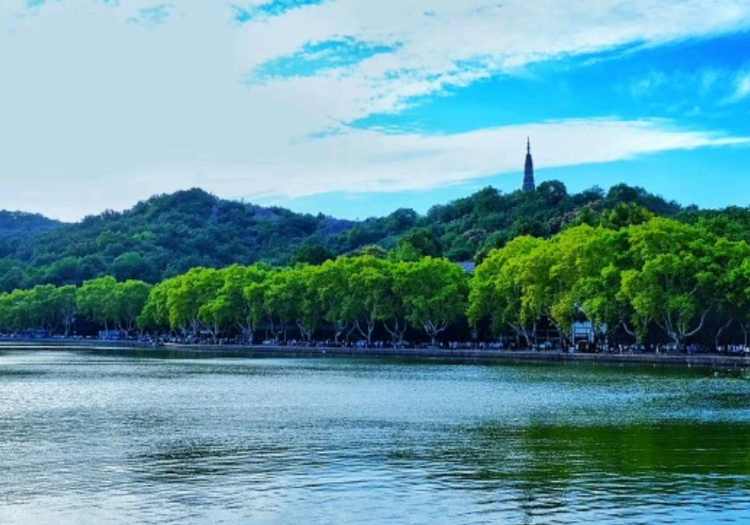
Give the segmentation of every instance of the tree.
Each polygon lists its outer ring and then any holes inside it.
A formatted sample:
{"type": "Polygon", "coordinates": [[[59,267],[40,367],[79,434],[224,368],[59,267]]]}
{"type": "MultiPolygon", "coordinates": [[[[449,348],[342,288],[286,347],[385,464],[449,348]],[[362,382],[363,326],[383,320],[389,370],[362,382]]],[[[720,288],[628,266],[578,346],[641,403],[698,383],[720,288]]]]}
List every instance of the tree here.
{"type": "Polygon", "coordinates": [[[265,305],[270,317],[278,319],[282,334],[286,340],[288,326],[292,324],[296,325],[303,339],[310,340],[319,323],[320,313],[317,303],[316,293],[309,284],[311,279],[310,268],[304,265],[284,269],[273,273],[268,280],[268,285],[264,292],[265,305]]]}
{"type": "Polygon", "coordinates": [[[646,223],[629,228],[630,256],[634,264],[634,270],[628,272],[623,281],[623,293],[629,300],[636,314],[645,319],[652,319],[679,348],[683,347],[685,340],[702,330],[709,312],[716,304],[715,288],[722,268],[717,264],[715,249],[716,239],[706,230],[667,219],[657,218],[646,223]]]}
{"type": "Polygon", "coordinates": [[[324,320],[332,325],[335,343],[338,344],[342,335],[348,335],[354,328],[355,317],[356,313],[352,310],[350,288],[351,282],[350,277],[353,267],[351,263],[351,258],[343,257],[327,261],[314,270],[311,286],[317,291],[321,314],[324,320]]]}
{"type": "Polygon", "coordinates": [[[466,274],[461,267],[445,259],[426,257],[418,261],[407,265],[398,274],[398,287],[402,294],[408,320],[415,326],[421,326],[430,338],[433,345],[436,344],[437,337],[453,322],[462,316],[466,308],[468,288],[466,274]]]}
{"type": "Polygon", "coordinates": [[[717,293],[717,310],[722,317],[715,335],[714,344],[718,348],[723,333],[735,322],[739,324],[744,336],[744,344],[748,345],[748,329],[750,329],[750,246],[745,241],[733,242],[726,239],[718,239],[715,248],[715,255],[717,262],[723,270],[718,272],[717,293]]]}
{"type": "Polygon", "coordinates": [[[120,255],[112,262],[112,271],[114,275],[118,280],[123,281],[129,279],[141,279],[147,277],[148,271],[146,262],[141,254],[137,252],[130,251],[120,255]]]}
{"type": "Polygon", "coordinates": [[[56,261],[46,268],[46,274],[44,278],[46,282],[57,285],[66,284],[74,284],[78,283],[81,275],[81,267],[79,258],[72,256],[68,256],[56,261]]]}
{"type": "Polygon", "coordinates": [[[4,329],[11,331],[20,331],[34,326],[29,304],[30,290],[22,290],[18,289],[0,296],[0,323],[4,329]]]}
{"type": "Polygon", "coordinates": [[[405,262],[391,262],[384,267],[386,281],[384,284],[384,290],[381,298],[380,317],[386,330],[397,345],[403,344],[405,334],[408,328],[407,311],[403,296],[399,287],[400,279],[401,274],[408,271],[409,263],[405,262]]]}
{"type": "Polygon", "coordinates": [[[84,282],[82,286],[77,290],[76,297],[76,302],[78,310],[82,315],[91,320],[104,326],[105,330],[108,330],[111,324],[118,322],[117,300],[116,293],[117,283],[114,277],[106,276],[84,282]]]}
{"type": "Polygon", "coordinates": [[[76,299],[77,293],[76,287],[72,285],[65,285],[54,290],[52,294],[52,300],[58,318],[64,329],[64,336],[69,336],[71,328],[76,318],[78,308],[76,299]]]}
{"type": "MultiPolygon", "coordinates": [[[[215,298],[216,293],[223,283],[220,275],[216,269],[198,267],[190,270],[174,279],[168,289],[167,298],[167,304],[169,315],[169,322],[172,329],[189,330],[193,335],[197,335],[203,325],[201,321],[201,308],[215,298]]],[[[207,326],[214,333],[215,326],[207,326]]]]}
{"type": "Polygon", "coordinates": [[[350,260],[351,266],[348,285],[349,295],[347,299],[356,329],[366,338],[368,344],[372,344],[372,337],[377,321],[382,320],[386,312],[386,303],[390,287],[389,277],[386,272],[387,261],[369,256],[361,256],[350,260]]]}
{"type": "Polygon", "coordinates": [[[606,250],[594,250],[594,256],[582,256],[586,252],[591,252],[589,246],[592,239],[596,237],[595,229],[587,225],[582,225],[567,229],[556,236],[548,242],[548,250],[544,253],[548,256],[544,261],[549,261],[547,282],[552,285],[547,288],[550,302],[549,309],[549,316],[564,338],[570,332],[573,324],[579,315],[586,315],[582,308],[584,300],[579,292],[586,287],[581,286],[582,281],[598,273],[600,261],[597,256],[606,255],[606,250]]]}
{"type": "Polygon", "coordinates": [[[264,275],[263,279],[251,283],[245,286],[243,290],[243,296],[247,310],[247,318],[249,323],[256,330],[263,321],[267,322],[273,336],[276,337],[276,327],[274,323],[273,314],[269,309],[266,299],[266,295],[270,285],[271,277],[274,273],[270,271],[264,275]]]}
{"type": "Polygon", "coordinates": [[[551,240],[556,257],[556,262],[550,269],[552,279],[558,283],[558,291],[551,309],[555,324],[569,331],[573,322],[582,316],[591,323],[596,333],[607,335],[625,320],[629,312],[625,302],[618,295],[621,273],[628,266],[627,237],[625,233],[601,227],[593,228],[586,225],[566,229],[551,240]]]}
{"type": "Polygon", "coordinates": [[[170,328],[169,318],[168,297],[169,289],[174,283],[174,279],[169,279],[157,284],[150,289],[148,297],[144,306],[136,321],[137,325],[140,330],[153,330],[160,331],[170,328]]]}
{"type": "Polygon", "coordinates": [[[433,230],[426,228],[415,228],[406,233],[399,241],[396,250],[397,257],[404,260],[415,260],[423,256],[427,256],[438,257],[442,255],[442,247],[439,239],[433,230]]]}
{"type": "Polygon", "coordinates": [[[567,337],[567,328],[560,323],[566,313],[567,304],[560,300],[561,294],[565,294],[567,290],[553,275],[551,269],[557,260],[557,256],[554,245],[549,242],[544,242],[533,248],[525,258],[525,262],[519,273],[520,284],[523,294],[521,298],[523,315],[526,323],[546,319],[556,326],[562,343],[567,337]],[[553,315],[553,309],[556,305],[557,311],[553,315]]]}
{"type": "Polygon", "coordinates": [[[251,311],[250,306],[245,294],[245,290],[250,284],[263,282],[268,272],[265,266],[260,265],[248,266],[235,265],[219,270],[222,283],[214,298],[203,305],[199,314],[204,323],[214,326],[214,334],[222,330],[239,330],[245,340],[252,342],[256,320],[251,311]]]}
{"type": "Polygon", "coordinates": [[[117,285],[116,290],[116,308],[120,328],[130,332],[136,326],[136,322],[146,303],[150,295],[151,285],[139,280],[128,280],[117,285]]]}
{"type": "Polygon", "coordinates": [[[326,247],[317,243],[309,242],[302,245],[297,251],[294,257],[294,262],[298,264],[303,264],[318,265],[323,263],[328,260],[333,258],[334,254],[326,247]]]}
{"type": "Polygon", "coordinates": [[[546,241],[528,236],[523,236],[515,239],[502,248],[492,251],[477,268],[470,284],[469,305],[467,313],[469,322],[475,325],[484,318],[490,319],[495,332],[499,332],[507,326],[530,347],[534,342],[538,317],[524,301],[525,294],[522,273],[527,264],[529,255],[546,241]]]}
{"type": "Polygon", "coordinates": [[[9,292],[13,290],[21,288],[26,284],[27,276],[21,265],[12,263],[6,259],[7,263],[0,266],[0,291],[9,292]]]}

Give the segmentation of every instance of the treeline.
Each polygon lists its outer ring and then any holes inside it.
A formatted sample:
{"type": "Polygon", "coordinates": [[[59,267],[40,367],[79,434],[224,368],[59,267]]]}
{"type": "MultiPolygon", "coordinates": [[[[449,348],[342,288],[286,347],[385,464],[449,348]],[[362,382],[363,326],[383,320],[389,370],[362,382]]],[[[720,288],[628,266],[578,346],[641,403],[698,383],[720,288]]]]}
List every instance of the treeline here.
{"type": "Polygon", "coordinates": [[[107,330],[116,328],[125,331],[132,331],[149,297],[151,286],[143,281],[133,280],[118,282],[110,275],[85,282],[82,286],[66,285],[59,287],[52,285],[39,285],[27,290],[15,290],[9,293],[0,294],[0,331],[9,332],[21,332],[29,330],[41,330],[51,333],[58,333],[68,336],[75,323],[92,325],[107,330]]]}
{"type": "Polygon", "coordinates": [[[743,334],[745,345],[750,325],[750,246],[744,240],[734,241],[717,235],[704,226],[687,224],[664,218],[653,218],[645,222],[617,229],[582,225],[570,228],[549,240],[523,236],[492,252],[479,267],[472,281],[468,315],[472,323],[488,317],[497,330],[509,329],[530,344],[537,336],[537,329],[545,323],[551,324],[564,339],[574,321],[589,320],[605,341],[621,329],[638,344],[659,341],[666,336],[671,343],[681,347],[691,337],[705,337],[707,326],[713,328],[711,342],[718,346],[722,336],[735,322],[743,334]]]}
{"type": "Polygon", "coordinates": [[[156,283],[200,266],[218,268],[236,264],[248,265],[258,262],[276,265],[318,264],[341,255],[351,255],[367,245],[377,245],[387,251],[405,243],[422,256],[444,257],[454,261],[480,261],[491,251],[522,235],[548,238],[575,224],[603,225],[616,228],[629,223],[641,213],[673,218],[690,223],[704,222],[720,235],[750,240],[750,210],[743,208],[709,211],[682,207],[639,188],[621,184],[604,191],[597,187],[571,195],[560,181],[543,181],[534,192],[503,193],[491,186],[465,198],[431,208],[425,215],[405,208],[385,216],[359,221],[347,221],[321,215],[298,214],[281,208],[270,208],[220,199],[198,189],[156,196],[122,212],[106,212],[74,224],[63,224],[26,214],[0,212],[0,292],[32,287],[38,284],[77,285],[98,276],[111,275],[120,280],[134,279],[156,283]]]}
{"type": "Polygon", "coordinates": [[[559,344],[567,345],[574,322],[587,321],[596,329],[600,343],[624,339],[639,344],[668,341],[681,348],[690,338],[703,338],[718,346],[733,325],[746,344],[750,322],[750,244],[718,236],[706,227],[660,218],[650,218],[641,223],[618,228],[580,224],[548,239],[520,235],[499,249],[491,250],[472,276],[449,259],[419,256],[399,248],[387,254],[376,250],[354,256],[344,256],[316,265],[301,264],[279,268],[262,264],[230,266],[222,269],[198,267],[153,286],[134,280],[118,282],[111,276],[88,281],[80,287],[43,285],[0,295],[0,331],[40,328],[67,334],[75,322],[94,327],[208,338],[233,337],[250,343],[260,338],[343,341],[354,337],[372,343],[375,337],[386,337],[400,345],[408,334],[435,342],[449,330],[453,339],[471,340],[513,336],[522,346],[532,346],[549,337],[551,327],[559,344]]]}
{"type": "Polygon", "coordinates": [[[401,341],[409,325],[423,329],[426,335],[434,340],[465,313],[469,278],[462,268],[444,259],[426,257],[415,261],[397,261],[369,255],[336,258],[317,266],[310,265],[276,268],[260,264],[248,266],[234,265],[223,269],[197,268],[153,286],[134,280],[118,282],[111,276],[88,281],[80,287],[43,285],[0,295],[0,330],[17,332],[29,329],[41,329],[68,334],[76,319],[103,328],[135,329],[153,334],[208,335],[215,340],[221,335],[241,335],[246,342],[253,341],[259,329],[276,339],[286,339],[293,330],[295,336],[309,341],[321,331],[328,331],[336,341],[354,333],[370,342],[379,325],[397,341],[401,341]]]}

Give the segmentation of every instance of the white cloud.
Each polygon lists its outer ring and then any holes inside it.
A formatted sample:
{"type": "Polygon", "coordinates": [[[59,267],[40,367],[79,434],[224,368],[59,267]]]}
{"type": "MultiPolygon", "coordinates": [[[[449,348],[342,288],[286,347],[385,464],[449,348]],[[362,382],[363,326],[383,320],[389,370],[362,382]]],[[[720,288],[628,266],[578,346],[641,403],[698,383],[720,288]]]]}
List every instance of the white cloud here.
{"type": "Polygon", "coordinates": [[[561,2],[557,0],[511,0],[503,2],[481,0],[381,1],[337,0],[294,10],[284,16],[258,20],[247,24],[239,45],[242,61],[251,71],[267,62],[299,51],[306,43],[325,41],[346,36],[362,41],[399,45],[392,53],[380,54],[355,66],[329,72],[314,79],[279,80],[272,85],[276,91],[288,91],[296,96],[308,86],[313,97],[336,93],[337,103],[327,114],[331,119],[346,121],[376,112],[400,110],[410,97],[434,93],[448,86],[462,86],[496,73],[511,71],[536,61],[610,49],[629,44],[651,45],[746,27],[750,24],[750,4],[747,0],[664,2],[660,0],[608,0],[561,2]]]}
{"type": "Polygon", "coordinates": [[[737,102],[746,98],[750,95],[750,72],[745,71],[741,73],[736,76],[734,93],[729,97],[728,102],[737,102]]]}
{"type": "Polygon", "coordinates": [[[199,185],[228,196],[272,194],[291,196],[341,190],[428,188],[516,168],[525,135],[533,135],[539,163],[548,166],[607,161],[653,151],[725,144],[736,140],[709,133],[679,130],[659,121],[582,120],[480,130],[469,134],[430,136],[351,130],[344,123],[378,112],[398,111],[414,96],[432,94],[450,85],[464,85],[501,71],[512,72],[533,61],[607,49],[634,42],[646,45],[748,27],[750,12],[748,1],[689,0],[677,4],[653,0],[599,0],[595,2],[440,0],[329,1],[238,25],[228,2],[131,0],[117,3],[93,0],[53,0],[29,10],[24,0],[0,1],[0,182],[0,208],[36,210],[69,219],[107,207],[123,208],[152,193],[199,185]],[[263,83],[242,83],[253,70],[266,62],[295,53],[307,43],[346,37],[375,44],[398,44],[392,53],[380,53],[355,65],[321,71],[313,76],[286,78],[263,83]],[[169,7],[158,25],[134,23],[147,10],[163,4],[169,7]]]}
{"type": "Polygon", "coordinates": [[[641,97],[646,95],[650,95],[664,86],[668,81],[668,77],[664,72],[658,71],[652,71],[643,77],[638,79],[630,84],[630,92],[633,97],[641,97]]]}

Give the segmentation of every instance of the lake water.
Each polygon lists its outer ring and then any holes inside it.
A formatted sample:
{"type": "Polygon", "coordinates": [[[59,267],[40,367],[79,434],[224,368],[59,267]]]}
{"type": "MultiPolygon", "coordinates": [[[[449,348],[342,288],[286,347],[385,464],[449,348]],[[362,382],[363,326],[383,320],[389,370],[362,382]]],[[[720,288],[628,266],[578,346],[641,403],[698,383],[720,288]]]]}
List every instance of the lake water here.
{"type": "Polygon", "coordinates": [[[750,523],[750,380],[741,376],[694,370],[576,365],[487,365],[354,359],[185,359],[91,352],[0,351],[0,524],[278,523],[423,523],[427,524],[502,523],[518,524],[581,523],[750,523]]]}

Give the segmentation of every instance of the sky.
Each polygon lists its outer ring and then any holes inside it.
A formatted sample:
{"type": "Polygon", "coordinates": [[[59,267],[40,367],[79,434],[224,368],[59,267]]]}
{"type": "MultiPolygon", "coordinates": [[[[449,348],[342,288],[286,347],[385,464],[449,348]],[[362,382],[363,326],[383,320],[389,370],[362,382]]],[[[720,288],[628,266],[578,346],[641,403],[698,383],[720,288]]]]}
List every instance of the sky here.
{"type": "Polygon", "coordinates": [[[222,197],[347,218],[365,218],[408,206],[423,213],[432,205],[459,198],[490,184],[508,193],[521,187],[526,138],[531,139],[538,180],[561,179],[571,192],[626,181],[680,202],[706,207],[750,204],[750,0],[533,0],[27,0],[0,0],[0,209],[26,210],[69,221],[107,209],[122,210],[151,195],[199,186],[222,197]]]}

